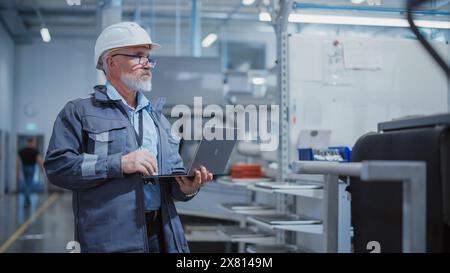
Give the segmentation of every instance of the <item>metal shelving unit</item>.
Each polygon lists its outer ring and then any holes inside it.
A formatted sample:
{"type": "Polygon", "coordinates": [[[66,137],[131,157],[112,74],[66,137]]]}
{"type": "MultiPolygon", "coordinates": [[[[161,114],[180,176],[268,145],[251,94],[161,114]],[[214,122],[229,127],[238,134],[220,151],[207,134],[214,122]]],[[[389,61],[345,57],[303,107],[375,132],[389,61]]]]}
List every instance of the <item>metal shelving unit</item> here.
{"type": "Polygon", "coordinates": [[[250,216],[247,218],[248,222],[252,223],[258,226],[268,230],[284,230],[297,232],[301,232],[315,234],[321,234],[322,232],[322,224],[295,224],[275,225],[266,223],[254,218],[250,216]]]}
{"type": "Polygon", "coordinates": [[[261,245],[273,245],[275,242],[275,236],[247,227],[224,227],[218,231],[220,232],[229,238],[231,242],[240,243],[254,244],[261,245]]]}
{"type": "Polygon", "coordinates": [[[322,199],[323,195],[323,190],[321,189],[291,189],[287,188],[283,189],[272,189],[264,188],[253,185],[250,185],[246,187],[246,188],[253,191],[262,192],[272,194],[281,193],[279,194],[292,195],[306,197],[313,198],[322,199]]]}
{"type": "MultiPolygon", "coordinates": [[[[280,137],[279,135],[280,151],[278,157],[279,166],[276,178],[277,181],[286,182],[289,178],[289,151],[288,147],[289,139],[289,115],[288,111],[289,103],[288,68],[288,35],[287,31],[288,17],[295,1],[289,0],[282,0],[280,1],[272,1],[267,8],[271,14],[272,22],[275,31],[277,42],[277,65],[278,75],[277,82],[280,89],[278,98],[281,112],[279,124],[280,137]]],[[[323,199],[323,189],[269,189],[255,186],[253,182],[233,182],[220,179],[218,182],[226,185],[243,187],[253,192],[259,192],[269,194],[274,194],[276,199],[276,212],[281,213],[287,213],[289,210],[290,197],[302,197],[318,199],[323,199]]],[[[314,225],[283,225],[282,227],[277,225],[270,225],[255,219],[248,215],[244,215],[241,225],[243,226],[252,223],[262,228],[269,230],[276,231],[276,244],[283,245],[289,244],[294,245],[296,244],[286,236],[286,231],[301,232],[307,232],[313,234],[322,234],[322,225],[318,224],[314,225]]]]}
{"type": "Polygon", "coordinates": [[[261,209],[237,210],[230,209],[226,207],[225,207],[221,204],[219,206],[228,212],[231,213],[235,214],[240,215],[243,217],[245,217],[249,215],[264,215],[271,214],[275,213],[275,209],[261,209]]]}

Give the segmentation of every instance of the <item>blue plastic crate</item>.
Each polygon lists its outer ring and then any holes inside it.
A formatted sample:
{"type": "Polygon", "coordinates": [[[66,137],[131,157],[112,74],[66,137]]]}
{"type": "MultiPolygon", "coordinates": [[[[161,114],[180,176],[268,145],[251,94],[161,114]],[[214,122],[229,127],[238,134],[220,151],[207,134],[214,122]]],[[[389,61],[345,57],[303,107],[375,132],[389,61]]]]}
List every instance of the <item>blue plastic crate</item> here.
{"type": "Polygon", "coordinates": [[[337,149],[341,155],[344,160],[344,162],[349,162],[351,161],[351,157],[352,153],[351,148],[346,146],[333,146],[328,148],[333,149],[337,149]]]}
{"type": "Polygon", "coordinates": [[[334,147],[330,147],[327,149],[320,149],[304,148],[298,149],[299,156],[299,160],[304,161],[328,161],[349,162],[351,159],[351,150],[349,147],[339,146],[334,147]],[[339,157],[336,156],[338,153],[339,157]]]}

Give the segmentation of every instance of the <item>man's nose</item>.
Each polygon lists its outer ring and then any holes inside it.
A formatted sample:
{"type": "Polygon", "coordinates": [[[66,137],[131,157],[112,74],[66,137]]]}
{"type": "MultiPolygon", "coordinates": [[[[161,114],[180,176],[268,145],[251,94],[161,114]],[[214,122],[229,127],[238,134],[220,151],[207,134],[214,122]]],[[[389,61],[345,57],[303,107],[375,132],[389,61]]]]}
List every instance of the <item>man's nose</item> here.
{"type": "Polygon", "coordinates": [[[142,64],[143,67],[149,69],[150,69],[150,64],[147,60],[147,62],[142,64]]]}

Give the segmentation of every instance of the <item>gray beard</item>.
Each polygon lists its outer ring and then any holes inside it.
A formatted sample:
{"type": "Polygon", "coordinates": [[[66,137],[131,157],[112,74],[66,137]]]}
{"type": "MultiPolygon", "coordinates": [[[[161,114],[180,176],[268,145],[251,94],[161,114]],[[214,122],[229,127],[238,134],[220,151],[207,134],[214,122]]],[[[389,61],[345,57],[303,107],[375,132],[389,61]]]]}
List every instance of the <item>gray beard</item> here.
{"type": "Polygon", "coordinates": [[[126,86],[132,90],[138,91],[141,92],[150,92],[152,89],[152,83],[151,79],[145,81],[143,80],[137,79],[131,74],[122,74],[120,78],[121,78],[121,80],[126,86]]]}

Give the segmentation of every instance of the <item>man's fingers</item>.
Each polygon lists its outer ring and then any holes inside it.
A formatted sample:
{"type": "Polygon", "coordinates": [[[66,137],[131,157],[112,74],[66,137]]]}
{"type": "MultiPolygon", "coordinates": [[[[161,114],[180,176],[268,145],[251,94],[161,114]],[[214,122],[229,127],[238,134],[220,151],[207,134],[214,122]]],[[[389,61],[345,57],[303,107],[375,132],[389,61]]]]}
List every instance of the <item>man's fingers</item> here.
{"type": "Polygon", "coordinates": [[[149,174],[153,174],[153,166],[149,163],[143,160],[138,163],[138,164],[145,168],[149,174]]]}
{"type": "Polygon", "coordinates": [[[209,172],[208,173],[208,181],[212,181],[213,179],[213,174],[209,172]]]}
{"type": "Polygon", "coordinates": [[[158,169],[156,160],[151,154],[147,152],[146,154],[145,152],[143,158],[145,162],[147,162],[152,165],[153,169],[157,172],[158,169]]]}
{"type": "Polygon", "coordinates": [[[146,176],[150,175],[149,171],[142,165],[141,164],[138,168],[138,172],[139,172],[146,176]]]}
{"type": "Polygon", "coordinates": [[[140,161],[141,165],[142,165],[147,169],[149,174],[154,175],[157,173],[157,169],[156,168],[155,169],[153,165],[146,161],[142,161],[141,163],[140,161]]]}
{"type": "Polygon", "coordinates": [[[189,185],[193,182],[191,180],[186,177],[182,176],[183,177],[178,177],[183,184],[184,185],[189,185]]]}
{"type": "Polygon", "coordinates": [[[154,175],[158,174],[158,168],[156,160],[154,156],[150,152],[143,150],[136,150],[126,155],[122,156],[123,171],[125,174],[139,172],[145,175],[154,175]]]}
{"type": "Polygon", "coordinates": [[[196,184],[200,184],[202,179],[201,176],[202,176],[200,171],[198,170],[195,171],[195,176],[192,182],[192,183],[196,184]]]}
{"type": "Polygon", "coordinates": [[[191,179],[187,177],[178,177],[182,182],[184,186],[191,187],[197,184],[199,184],[200,178],[198,178],[198,176],[197,172],[200,173],[197,171],[194,172],[195,176],[193,179],[191,179]]]}
{"type": "Polygon", "coordinates": [[[206,168],[203,166],[202,165],[200,169],[201,173],[201,182],[205,182],[207,179],[208,174],[206,168]]]}
{"type": "Polygon", "coordinates": [[[181,187],[185,187],[186,185],[185,177],[175,177],[176,180],[180,186],[181,187]]]}

